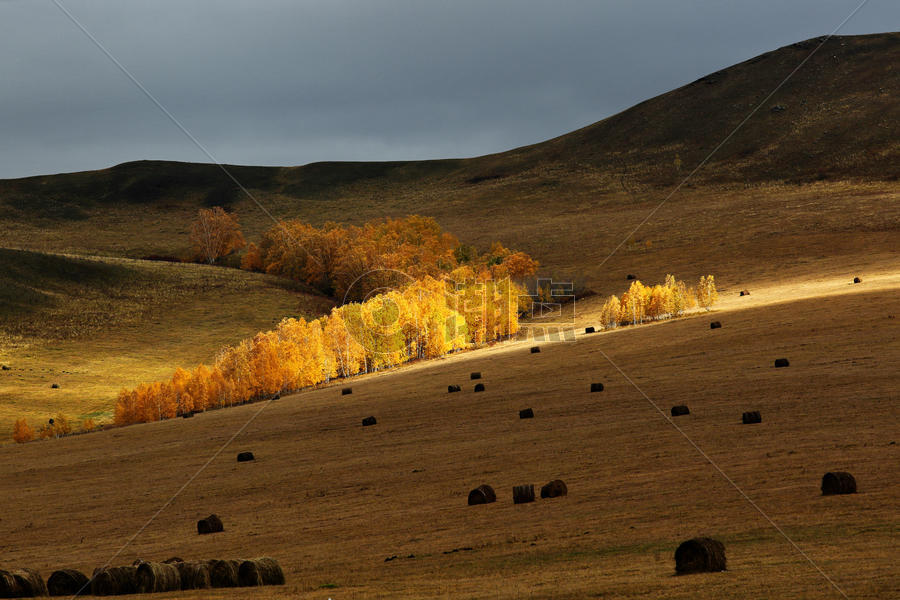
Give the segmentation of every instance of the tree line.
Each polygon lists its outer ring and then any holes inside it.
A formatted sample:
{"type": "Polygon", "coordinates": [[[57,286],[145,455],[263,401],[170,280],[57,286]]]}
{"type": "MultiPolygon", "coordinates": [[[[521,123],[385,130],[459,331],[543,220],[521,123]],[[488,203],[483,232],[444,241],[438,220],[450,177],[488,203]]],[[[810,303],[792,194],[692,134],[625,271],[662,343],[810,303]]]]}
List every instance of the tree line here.
{"type": "Polygon", "coordinates": [[[688,287],[683,281],[677,280],[671,275],[667,275],[663,284],[651,286],[644,285],[640,280],[634,280],[621,299],[614,295],[607,299],[600,311],[600,321],[603,328],[608,329],[623,325],[640,323],[677,317],[698,306],[708,310],[719,299],[713,275],[702,276],[696,288],[688,287]]]}

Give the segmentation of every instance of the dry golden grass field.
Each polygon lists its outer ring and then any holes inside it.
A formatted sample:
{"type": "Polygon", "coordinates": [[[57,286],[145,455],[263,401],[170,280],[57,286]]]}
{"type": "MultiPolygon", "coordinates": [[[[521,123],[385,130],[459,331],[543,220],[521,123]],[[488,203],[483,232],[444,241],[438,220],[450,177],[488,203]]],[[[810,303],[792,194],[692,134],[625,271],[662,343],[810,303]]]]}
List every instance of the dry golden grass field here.
{"type": "Polygon", "coordinates": [[[177,366],[190,367],[211,362],[218,349],[273,326],[285,316],[318,316],[330,306],[330,300],[309,294],[288,280],[230,269],[114,258],[91,258],[13,251],[0,248],[0,363],[11,369],[0,371],[0,443],[8,443],[13,420],[26,416],[33,427],[60,413],[77,422],[89,417],[98,422],[109,420],[118,390],[146,381],[168,378],[177,366]]]}
{"type": "MultiPolygon", "coordinates": [[[[159,515],[114,561],[125,565],[136,559],[275,556],[289,576],[286,587],[181,593],[183,598],[840,598],[838,591],[760,514],[764,512],[851,598],[896,598],[900,593],[900,571],[897,564],[900,487],[900,422],[897,392],[900,271],[887,265],[872,273],[828,272],[818,278],[756,286],[742,299],[729,289],[718,310],[675,321],[579,337],[575,343],[544,343],[540,354],[529,353],[530,342],[511,343],[353,380],[353,395],[340,396],[340,384],[253,405],[59,440],[0,448],[0,482],[4,504],[0,525],[3,566],[32,566],[47,576],[54,568],[73,567],[88,571],[105,562],[161,508],[159,515]],[[674,577],[673,552],[680,541],[699,534],[715,536],[727,544],[728,572],[674,577]],[[559,478],[569,485],[568,497],[513,506],[511,486],[559,478]],[[820,477],[828,470],[850,470],[860,484],[857,495],[824,497],[819,492],[820,477]],[[499,492],[496,504],[467,507],[467,491],[486,482],[499,492]],[[225,533],[197,536],[195,520],[212,512],[223,517],[225,533]],[[659,411],[684,402],[692,414],[674,419],[683,435],[659,411]],[[481,370],[487,391],[474,395],[468,373],[481,370]],[[744,410],[761,410],[761,425],[740,425],[744,410]],[[756,504],[758,511],[703,457],[693,443],[756,504]],[[170,505],[164,504],[214,455],[210,463],[170,505]],[[234,455],[252,449],[258,460],[239,464],[234,455]],[[518,409],[533,407],[535,419],[519,420],[518,409]],[[375,414],[378,425],[363,429],[361,418],[375,414]],[[772,368],[778,356],[791,359],[788,369],[772,368]],[[590,382],[604,382],[605,392],[588,393],[590,382]],[[450,383],[462,384],[464,393],[447,395],[450,383]],[[723,329],[709,330],[710,319],[721,320],[723,329]]],[[[589,325],[597,304],[587,299],[578,310],[578,327],[589,325]]]]}

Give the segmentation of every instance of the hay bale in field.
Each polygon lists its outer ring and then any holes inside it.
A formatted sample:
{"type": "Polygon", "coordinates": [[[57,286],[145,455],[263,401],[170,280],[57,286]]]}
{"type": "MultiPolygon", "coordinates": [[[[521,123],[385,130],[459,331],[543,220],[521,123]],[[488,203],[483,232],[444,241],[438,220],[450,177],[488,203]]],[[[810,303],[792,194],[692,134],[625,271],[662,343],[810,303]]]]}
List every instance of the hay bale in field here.
{"type": "Polygon", "coordinates": [[[237,462],[246,462],[255,460],[255,457],[253,453],[249,451],[240,452],[237,456],[237,462]]]}
{"type": "Polygon", "coordinates": [[[854,277],[853,282],[855,284],[861,283],[861,278],[857,277],[854,277]]]}
{"type": "Polygon", "coordinates": [[[724,544],[714,539],[703,537],[689,540],[682,543],[675,552],[676,574],[680,575],[703,572],[717,572],[726,570],[726,560],[724,544]]]}
{"type": "Polygon", "coordinates": [[[633,274],[628,274],[626,277],[627,280],[635,280],[636,278],[637,277],[633,274]]]}
{"type": "Polygon", "coordinates": [[[48,595],[48,591],[45,583],[42,577],[37,571],[27,568],[23,568],[12,571],[11,574],[15,581],[18,595],[13,597],[43,597],[48,595]]]}
{"type": "Polygon", "coordinates": [[[787,367],[789,366],[789,362],[787,358],[780,358],[775,360],[774,364],[775,368],[780,368],[787,367]]]}
{"type": "Polygon", "coordinates": [[[602,392],[604,389],[604,384],[602,383],[596,382],[598,383],[591,383],[590,390],[591,393],[598,392],[602,392]]]}
{"type": "Polygon", "coordinates": [[[12,573],[6,571],[0,570],[0,598],[13,598],[20,597],[20,589],[16,580],[12,573]]]}
{"type": "Polygon", "coordinates": [[[710,329],[717,329],[722,327],[721,323],[718,321],[714,321],[710,323],[710,329]]]}
{"type": "Polygon", "coordinates": [[[181,561],[173,564],[178,569],[182,590],[206,589],[211,587],[210,574],[210,570],[208,564],[204,562],[185,562],[181,561]]]}
{"type": "Polygon", "coordinates": [[[473,372],[471,373],[470,374],[470,380],[474,380],[481,379],[482,375],[480,372],[473,372]]]}
{"type": "Polygon", "coordinates": [[[448,388],[448,393],[460,392],[461,390],[461,386],[457,385],[449,385],[448,388]]]}
{"type": "Polygon", "coordinates": [[[534,417],[534,413],[532,408],[527,408],[519,411],[519,418],[522,419],[529,419],[534,417]]]}
{"type": "Polygon", "coordinates": [[[541,351],[540,347],[531,347],[530,351],[532,354],[536,353],[540,353],[541,351]]]}
{"type": "Polygon", "coordinates": [[[341,390],[341,394],[343,395],[347,395],[352,394],[352,387],[346,387],[341,390]]]}
{"type": "Polygon", "coordinates": [[[550,482],[541,487],[540,496],[542,498],[553,498],[567,495],[567,485],[561,480],[557,479],[550,482]]]}
{"type": "Polygon", "coordinates": [[[93,574],[91,581],[91,595],[98,596],[123,595],[136,593],[136,575],[137,567],[131,566],[124,566],[122,567],[111,567],[104,569],[96,569],[93,574]]]}
{"type": "MultiPolygon", "coordinates": [[[[85,574],[73,569],[64,569],[55,571],[49,577],[47,583],[47,589],[50,596],[74,596],[80,593],[89,591],[89,579],[85,574]]],[[[1,592],[0,597],[3,597],[1,592]]]]}
{"type": "Polygon", "coordinates": [[[514,486],[513,491],[513,498],[514,504],[530,503],[535,500],[534,484],[528,484],[526,485],[522,485],[514,486]]]}
{"type": "Polygon", "coordinates": [[[238,560],[211,560],[207,562],[211,588],[223,588],[238,587],[239,583],[238,578],[238,570],[242,561],[238,560]]]}
{"type": "Polygon", "coordinates": [[[365,427],[375,425],[377,424],[377,420],[374,416],[370,416],[363,419],[362,420],[362,426],[365,427]]]}
{"type": "Polygon", "coordinates": [[[595,328],[591,326],[592,327],[586,327],[585,330],[585,334],[590,334],[595,333],[595,328]]]}
{"type": "Polygon", "coordinates": [[[492,487],[486,484],[482,484],[471,491],[468,496],[468,506],[492,503],[496,501],[496,494],[492,487]]]}
{"type": "Polygon", "coordinates": [[[740,290],[739,296],[749,296],[750,294],[750,292],[746,290],[742,290],[741,292],[740,290]]]}
{"type": "Polygon", "coordinates": [[[222,521],[215,513],[206,518],[199,520],[197,524],[198,533],[202,535],[210,534],[224,531],[224,527],[222,521]]]}
{"type": "Polygon", "coordinates": [[[285,579],[283,571],[279,563],[274,558],[259,558],[255,559],[242,561],[239,567],[238,574],[239,586],[243,587],[275,585],[284,585],[285,579]]]}
{"type": "Polygon", "coordinates": [[[137,567],[136,574],[136,583],[137,593],[155,593],[176,591],[180,591],[182,588],[179,568],[174,565],[162,563],[144,562],[137,567]]]}
{"type": "Polygon", "coordinates": [[[823,477],[821,485],[822,495],[830,495],[851,494],[857,492],[857,487],[855,479],[849,472],[828,472],[823,477]]]}
{"type": "Polygon", "coordinates": [[[750,411],[742,413],[742,424],[754,424],[761,423],[761,415],[759,411],[750,411]]]}
{"type": "Polygon", "coordinates": [[[671,408],[671,416],[681,416],[690,414],[689,408],[685,405],[676,405],[671,408]]]}
{"type": "Polygon", "coordinates": [[[474,386],[474,392],[481,392],[485,391],[485,387],[483,383],[479,383],[474,386]]]}

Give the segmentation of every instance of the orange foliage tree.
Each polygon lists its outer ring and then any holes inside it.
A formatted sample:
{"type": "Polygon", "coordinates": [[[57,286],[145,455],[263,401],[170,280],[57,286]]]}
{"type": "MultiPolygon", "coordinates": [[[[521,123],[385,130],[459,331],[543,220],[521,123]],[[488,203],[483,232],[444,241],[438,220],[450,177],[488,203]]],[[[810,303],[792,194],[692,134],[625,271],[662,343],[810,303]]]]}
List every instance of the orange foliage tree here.
{"type": "Polygon", "coordinates": [[[210,209],[200,209],[197,218],[192,226],[190,238],[193,248],[195,259],[212,264],[217,260],[245,246],[245,242],[236,215],[225,212],[223,208],[218,206],[210,209]]]}
{"type": "Polygon", "coordinates": [[[380,370],[413,360],[438,357],[474,345],[512,336],[518,331],[518,296],[525,292],[508,279],[499,282],[474,280],[463,282],[436,279],[427,275],[403,288],[375,295],[361,303],[350,303],[334,308],[330,314],[311,321],[291,318],[285,319],[272,331],[264,332],[220,351],[212,368],[201,365],[192,370],[178,368],[169,381],[139,384],[134,390],[122,390],[116,402],[114,420],[119,425],[172,418],[185,412],[210,409],[257,400],[321,384],[333,378],[380,370]]]}
{"type": "Polygon", "coordinates": [[[35,434],[32,428],[27,423],[26,419],[22,418],[15,421],[13,431],[13,440],[18,443],[25,443],[34,440],[35,434]]]}
{"type": "Polygon", "coordinates": [[[115,424],[167,419],[187,412],[229,406],[314,386],[335,378],[381,370],[410,361],[437,357],[469,347],[515,336],[519,328],[520,299],[526,290],[514,281],[534,274],[539,264],[523,252],[515,252],[496,243],[481,257],[470,247],[463,248],[455,237],[442,231],[435,220],[415,215],[402,219],[386,219],[346,228],[330,222],[319,228],[297,221],[283,222],[265,233],[258,245],[252,243],[242,261],[242,267],[300,280],[343,301],[331,313],[315,320],[286,318],[274,329],[220,350],[212,367],[201,365],[191,370],[178,368],[168,382],[142,383],[132,390],[121,390],[115,406],[115,424]]]}

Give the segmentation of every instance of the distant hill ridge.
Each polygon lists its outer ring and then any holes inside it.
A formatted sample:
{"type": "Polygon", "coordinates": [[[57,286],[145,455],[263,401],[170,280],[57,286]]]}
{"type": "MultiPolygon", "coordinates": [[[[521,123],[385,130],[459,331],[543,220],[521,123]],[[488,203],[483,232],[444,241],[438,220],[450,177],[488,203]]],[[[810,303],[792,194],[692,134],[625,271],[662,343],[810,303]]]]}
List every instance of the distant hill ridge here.
{"type": "MultiPolygon", "coordinates": [[[[504,193],[557,194],[559,187],[626,190],[670,186],[708,155],[824,38],[816,38],[771,51],[709,75],[584,128],[541,143],[491,155],[467,159],[384,162],[320,162],[298,167],[229,166],[232,173],[243,185],[264,196],[324,200],[346,196],[378,198],[412,189],[427,189],[433,199],[466,188],[490,187],[504,193]]],[[[819,180],[897,180],[900,165],[900,32],[831,38],[731,140],[721,148],[694,181],[694,185],[751,184],[766,182],[804,183],[819,180]]],[[[81,219],[108,203],[191,203],[199,205],[227,205],[240,200],[239,191],[217,165],[158,161],[138,161],[96,171],[0,180],[0,201],[14,219],[81,219]]]]}

